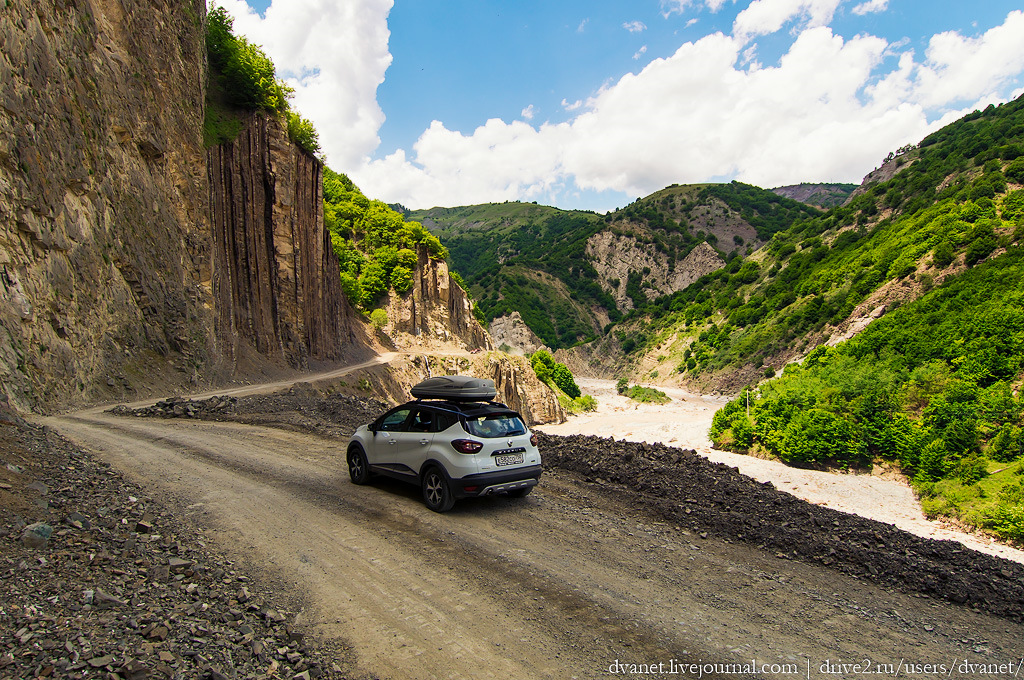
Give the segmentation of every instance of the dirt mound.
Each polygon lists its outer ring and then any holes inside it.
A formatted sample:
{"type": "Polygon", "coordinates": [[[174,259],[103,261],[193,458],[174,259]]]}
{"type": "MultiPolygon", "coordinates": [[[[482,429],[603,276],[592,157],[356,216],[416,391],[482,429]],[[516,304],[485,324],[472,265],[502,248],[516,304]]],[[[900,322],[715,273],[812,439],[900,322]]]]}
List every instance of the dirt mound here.
{"type": "Polygon", "coordinates": [[[579,435],[563,437],[540,434],[545,464],[577,472],[588,481],[625,494],[639,506],[702,535],[741,541],[774,553],[777,557],[815,563],[904,592],[947,600],[1018,621],[1024,620],[1024,566],[970,550],[954,542],[920,538],[892,526],[808,503],[739,473],[735,468],[711,462],[694,452],[658,444],[633,443],[579,435]]]}
{"type": "Polygon", "coordinates": [[[108,409],[111,414],[124,416],[171,418],[190,418],[291,428],[329,436],[348,436],[359,426],[373,420],[391,406],[385,401],[336,393],[326,395],[306,383],[297,383],[289,389],[279,393],[238,397],[230,396],[218,396],[195,400],[177,397],[160,401],[149,407],[133,408],[121,405],[108,409]]]}

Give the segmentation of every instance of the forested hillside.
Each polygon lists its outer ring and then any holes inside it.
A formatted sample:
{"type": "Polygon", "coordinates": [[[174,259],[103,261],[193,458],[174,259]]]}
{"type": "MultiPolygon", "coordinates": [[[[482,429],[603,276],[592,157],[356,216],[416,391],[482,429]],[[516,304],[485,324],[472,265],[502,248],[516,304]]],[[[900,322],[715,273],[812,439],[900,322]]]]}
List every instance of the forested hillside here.
{"type": "Polygon", "coordinates": [[[646,305],[660,291],[681,289],[677,268],[700,243],[708,243],[724,257],[750,251],[793,222],[820,214],[819,210],[756,187],[735,182],[724,185],[671,186],[607,215],[558,209],[519,202],[409,212],[407,216],[420,221],[449,245],[451,266],[462,273],[487,321],[517,310],[534,332],[551,348],[568,347],[600,337],[607,325],[623,319],[623,313],[646,305]],[[637,266],[618,268],[602,265],[593,240],[598,233],[616,237],[616,246],[637,251],[637,266]]]}
{"type": "Polygon", "coordinates": [[[719,445],[743,451],[756,449],[795,465],[863,467],[880,458],[895,463],[912,478],[928,513],[951,515],[1009,538],[1024,539],[1024,495],[1021,381],[1024,368],[1024,250],[1024,99],[970,115],[924,139],[918,147],[892,159],[902,171],[871,186],[844,207],[778,234],[762,255],[649,310],[652,325],[693,334],[681,372],[692,376],[765,364],[767,376],[781,368],[787,348],[800,347],[809,352],[801,364],[787,364],[782,377],[751,385],[747,416],[747,391],[716,415],[712,436],[719,445]],[[858,307],[886,312],[859,334],[832,347],[817,344],[837,331],[858,307]]]}

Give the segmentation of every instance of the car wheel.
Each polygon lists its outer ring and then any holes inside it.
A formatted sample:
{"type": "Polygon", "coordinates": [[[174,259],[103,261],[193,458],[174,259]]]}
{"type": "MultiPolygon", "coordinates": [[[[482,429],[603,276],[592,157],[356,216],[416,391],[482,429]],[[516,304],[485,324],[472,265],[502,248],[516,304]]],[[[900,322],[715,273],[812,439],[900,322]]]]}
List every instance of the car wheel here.
{"type": "Polygon", "coordinates": [[[437,467],[431,467],[424,474],[422,480],[422,490],[424,502],[428,508],[436,512],[446,512],[453,507],[455,500],[451,493],[446,477],[437,467]]]}
{"type": "Polygon", "coordinates": [[[348,455],[348,463],[351,480],[354,484],[361,485],[368,483],[370,479],[370,473],[368,463],[364,452],[360,447],[356,446],[349,450],[348,455]]]}
{"type": "Polygon", "coordinates": [[[522,498],[530,494],[534,488],[532,484],[531,486],[524,487],[512,490],[507,492],[508,496],[512,498],[522,498]]]}

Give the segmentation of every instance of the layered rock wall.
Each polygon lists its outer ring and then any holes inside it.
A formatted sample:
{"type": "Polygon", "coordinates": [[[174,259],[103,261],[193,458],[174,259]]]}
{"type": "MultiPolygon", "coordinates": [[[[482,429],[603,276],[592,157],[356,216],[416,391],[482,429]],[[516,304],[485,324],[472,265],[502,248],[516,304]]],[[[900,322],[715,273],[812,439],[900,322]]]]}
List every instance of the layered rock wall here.
{"type": "Polygon", "coordinates": [[[19,0],[0,4],[0,392],[22,410],[57,411],[87,403],[189,389],[239,373],[255,373],[280,364],[295,367],[366,353],[367,342],[341,293],[336,260],[323,229],[320,163],[293,147],[278,120],[258,116],[236,143],[206,152],[202,140],[206,87],[205,0],[19,0]]]}
{"type": "Polygon", "coordinates": [[[337,360],[368,344],[341,289],[337,261],[323,223],[322,167],[318,161],[292,144],[282,123],[275,118],[257,113],[236,140],[211,148],[208,153],[214,267],[213,286],[217,333],[223,354],[236,365],[247,343],[263,356],[281,360],[296,368],[306,368],[311,360],[337,360]]]}
{"type": "Polygon", "coordinates": [[[205,160],[201,137],[205,81],[204,0],[37,0],[0,6],[0,368],[0,388],[20,408],[58,409],[88,400],[121,397],[153,377],[148,367],[156,360],[186,382],[217,362],[205,285],[210,277],[205,160]]]}
{"type": "Polygon", "coordinates": [[[387,308],[388,319],[387,330],[401,346],[411,344],[403,341],[402,335],[411,336],[413,345],[433,341],[457,345],[469,349],[490,349],[494,346],[489,335],[473,315],[471,302],[465,291],[451,278],[447,264],[443,261],[430,258],[426,247],[419,247],[417,253],[418,259],[411,290],[404,294],[390,293],[387,308]]]}

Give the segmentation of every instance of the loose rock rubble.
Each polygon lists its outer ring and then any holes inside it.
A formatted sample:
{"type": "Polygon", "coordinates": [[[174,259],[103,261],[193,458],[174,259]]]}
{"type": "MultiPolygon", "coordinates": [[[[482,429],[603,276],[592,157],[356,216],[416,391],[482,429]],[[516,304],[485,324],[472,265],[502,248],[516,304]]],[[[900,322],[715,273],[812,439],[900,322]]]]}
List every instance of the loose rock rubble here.
{"type": "Polygon", "coordinates": [[[973,551],[953,542],[921,538],[886,524],[812,504],[743,475],[735,468],[709,461],[695,452],[658,444],[638,443],[580,435],[562,437],[540,434],[540,446],[545,463],[581,474],[587,482],[600,486],[705,538],[711,536],[753,544],[779,558],[811,562],[903,592],[948,600],[1016,621],[1024,621],[1024,565],[973,551]]]}
{"type": "Polygon", "coordinates": [[[108,410],[115,415],[142,417],[189,418],[291,427],[324,435],[338,437],[350,435],[359,425],[370,422],[390,407],[388,403],[376,399],[358,397],[338,392],[325,394],[306,383],[297,383],[286,391],[274,394],[239,397],[219,396],[198,400],[176,397],[160,401],[153,405],[135,409],[121,405],[108,410]]]}
{"type": "MultiPolygon", "coordinates": [[[[301,622],[301,604],[283,601],[270,585],[254,579],[212,548],[212,540],[162,506],[105,464],[94,459],[54,433],[29,425],[14,416],[0,422],[0,679],[46,677],[139,680],[145,678],[342,678],[348,652],[343,649],[326,649],[307,642],[301,622]]],[[[217,413],[216,401],[206,407],[217,413]]]]}

